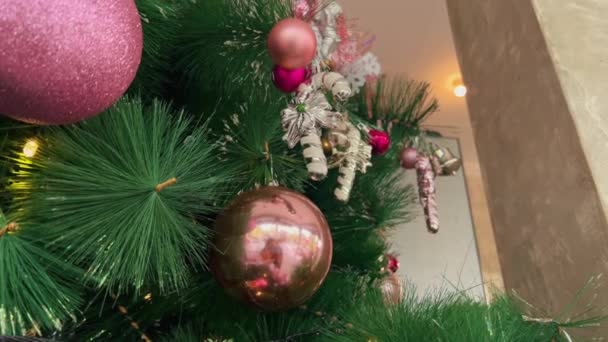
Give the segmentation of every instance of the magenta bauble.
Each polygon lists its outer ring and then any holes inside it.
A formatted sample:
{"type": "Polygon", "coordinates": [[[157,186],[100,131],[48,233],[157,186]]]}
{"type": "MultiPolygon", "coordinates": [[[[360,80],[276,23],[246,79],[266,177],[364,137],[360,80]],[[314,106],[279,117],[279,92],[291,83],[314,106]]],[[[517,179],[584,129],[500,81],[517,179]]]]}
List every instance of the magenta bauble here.
{"type": "Polygon", "coordinates": [[[401,166],[406,169],[414,169],[416,165],[418,154],[417,150],[415,148],[409,147],[410,148],[405,148],[401,151],[400,158],[401,166]]]}
{"type": "Polygon", "coordinates": [[[113,104],[126,90],[133,80],[141,59],[142,47],[142,29],[139,14],[133,0],[1,0],[0,8],[0,113],[24,122],[42,124],[61,124],[72,123],[97,114],[113,104]]]}
{"type": "Polygon", "coordinates": [[[314,58],[316,54],[317,43],[315,34],[310,24],[302,20],[293,18],[289,18],[279,21],[273,28],[269,34],[267,43],[269,53],[274,63],[286,69],[294,69],[303,68],[310,64],[314,58]]]}
{"type": "Polygon", "coordinates": [[[305,68],[300,68],[289,70],[277,65],[273,69],[272,75],[275,86],[280,90],[286,93],[291,93],[297,90],[300,85],[306,81],[309,75],[309,71],[305,68]]]}
{"type": "Polygon", "coordinates": [[[380,130],[372,129],[369,132],[369,143],[372,147],[372,153],[375,155],[381,155],[386,153],[390,148],[390,144],[391,142],[390,135],[386,132],[380,130]]]}
{"type": "Polygon", "coordinates": [[[393,255],[390,254],[386,256],[388,260],[387,261],[387,269],[393,273],[397,272],[400,266],[399,260],[393,255]]]}

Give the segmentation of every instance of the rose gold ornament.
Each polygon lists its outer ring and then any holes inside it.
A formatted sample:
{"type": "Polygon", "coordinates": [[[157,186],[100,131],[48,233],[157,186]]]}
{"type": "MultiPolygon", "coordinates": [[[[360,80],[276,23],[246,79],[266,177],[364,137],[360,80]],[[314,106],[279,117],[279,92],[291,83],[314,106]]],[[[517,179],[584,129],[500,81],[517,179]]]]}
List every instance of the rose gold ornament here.
{"type": "Polygon", "coordinates": [[[316,54],[317,43],[315,34],[310,24],[300,19],[293,18],[290,18],[279,21],[273,28],[269,34],[267,42],[269,53],[274,63],[284,68],[289,70],[306,67],[311,63],[316,54]]]}
{"type": "Polygon", "coordinates": [[[240,194],[223,213],[216,222],[215,252],[212,257],[211,268],[216,279],[228,293],[265,311],[276,311],[289,309],[300,305],[314,294],[323,282],[329,270],[332,256],[332,239],[326,219],[320,210],[306,197],[296,192],[280,187],[264,187],[240,194]]]}
{"type": "Polygon", "coordinates": [[[412,147],[407,147],[409,148],[405,148],[401,151],[400,158],[401,166],[406,169],[414,169],[417,159],[418,153],[416,149],[412,147]]]}
{"type": "Polygon", "coordinates": [[[384,300],[386,304],[398,304],[403,300],[404,296],[404,291],[401,282],[400,278],[394,273],[390,272],[385,277],[381,279],[378,286],[382,293],[384,300]]]}

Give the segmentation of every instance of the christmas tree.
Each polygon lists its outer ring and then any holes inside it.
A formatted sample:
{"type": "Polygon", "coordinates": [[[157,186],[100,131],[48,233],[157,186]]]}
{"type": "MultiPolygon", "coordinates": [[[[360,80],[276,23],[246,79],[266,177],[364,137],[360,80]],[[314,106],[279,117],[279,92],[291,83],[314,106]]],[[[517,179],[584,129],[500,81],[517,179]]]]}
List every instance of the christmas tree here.
{"type": "MultiPolygon", "coordinates": [[[[603,318],[586,308],[582,315],[568,311],[559,319],[546,319],[510,296],[498,295],[492,303],[481,303],[460,293],[437,292],[422,297],[395,276],[396,259],[389,255],[391,229],[411,218],[410,206],[422,204],[431,234],[440,230],[434,195],[433,177],[456,172],[460,161],[442,158],[441,147],[428,143],[422,122],[439,109],[427,83],[382,76],[368,35],[358,32],[336,2],[311,0],[111,0],[102,2],[9,0],[0,5],[0,114],[0,228],[0,335],[41,337],[55,340],[170,341],[546,341],[571,339],[567,329],[595,325],[603,318]],[[418,188],[398,182],[403,168],[417,170],[418,188]]],[[[585,303],[597,280],[592,279],[573,302],[585,303]]]]}

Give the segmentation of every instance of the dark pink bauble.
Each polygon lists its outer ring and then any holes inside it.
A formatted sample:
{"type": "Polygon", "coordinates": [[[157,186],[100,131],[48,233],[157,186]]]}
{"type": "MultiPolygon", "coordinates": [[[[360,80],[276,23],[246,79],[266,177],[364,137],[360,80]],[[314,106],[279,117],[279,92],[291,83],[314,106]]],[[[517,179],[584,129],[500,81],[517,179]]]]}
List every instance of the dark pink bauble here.
{"type": "Polygon", "coordinates": [[[315,34],[310,24],[302,20],[294,18],[289,18],[280,21],[275,25],[269,34],[267,42],[269,53],[274,63],[286,69],[294,69],[303,68],[310,64],[314,58],[316,54],[317,43],[315,34]]]}
{"type": "Polygon", "coordinates": [[[273,69],[272,75],[274,84],[280,90],[286,93],[291,93],[297,90],[300,85],[306,81],[309,76],[309,71],[305,68],[299,68],[291,70],[286,69],[278,65],[276,65],[273,69]]]}
{"type": "Polygon", "coordinates": [[[141,59],[143,41],[140,17],[133,0],[1,0],[0,5],[0,113],[24,122],[40,124],[63,124],[72,123],[98,114],[113,104],[126,90],[133,80],[141,59]]]}
{"type": "Polygon", "coordinates": [[[404,148],[400,154],[400,158],[401,166],[406,169],[414,169],[417,161],[418,154],[416,149],[411,147],[407,148],[404,148]]]}
{"type": "Polygon", "coordinates": [[[372,147],[372,153],[375,155],[382,155],[386,153],[390,148],[391,141],[389,133],[382,131],[373,129],[369,131],[369,143],[372,147]]]}
{"type": "Polygon", "coordinates": [[[399,260],[393,255],[389,254],[388,256],[387,254],[387,268],[393,273],[397,272],[400,266],[399,260]]]}

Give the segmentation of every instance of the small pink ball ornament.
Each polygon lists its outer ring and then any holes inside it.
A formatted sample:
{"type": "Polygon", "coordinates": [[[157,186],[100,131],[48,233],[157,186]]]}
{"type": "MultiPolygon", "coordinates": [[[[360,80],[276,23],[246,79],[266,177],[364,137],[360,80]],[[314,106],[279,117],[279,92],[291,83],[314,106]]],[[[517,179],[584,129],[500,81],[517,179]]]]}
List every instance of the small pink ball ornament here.
{"type": "Polygon", "coordinates": [[[390,136],[387,132],[381,131],[382,130],[371,129],[368,134],[369,134],[369,143],[372,147],[372,153],[375,155],[382,155],[386,153],[390,148],[391,141],[390,136]]]}
{"type": "Polygon", "coordinates": [[[416,149],[411,147],[408,147],[403,149],[400,155],[401,166],[406,169],[414,169],[416,165],[418,154],[416,149]]]}
{"type": "Polygon", "coordinates": [[[396,256],[390,254],[386,256],[388,260],[387,263],[387,267],[390,272],[395,273],[399,270],[400,265],[399,261],[396,256]]]}
{"type": "Polygon", "coordinates": [[[315,34],[310,24],[300,19],[293,18],[289,18],[280,21],[273,27],[268,37],[267,44],[269,53],[274,63],[286,69],[291,70],[300,68],[304,68],[311,63],[316,54],[317,43],[315,34]]]}
{"type": "Polygon", "coordinates": [[[133,0],[26,0],[1,0],[0,8],[0,113],[23,122],[41,124],[68,124],[96,115],[110,106],[122,96],[134,78],[141,59],[143,38],[140,16],[133,0]]]}
{"type": "Polygon", "coordinates": [[[273,69],[272,75],[275,86],[280,90],[286,93],[291,93],[296,91],[300,85],[306,81],[309,77],[309,73],[308,69],[304,68],[299,68],[291,70],[286,69],[280,66],[276,65],[273,69]]]}

